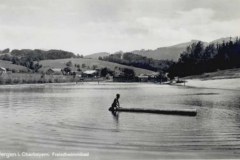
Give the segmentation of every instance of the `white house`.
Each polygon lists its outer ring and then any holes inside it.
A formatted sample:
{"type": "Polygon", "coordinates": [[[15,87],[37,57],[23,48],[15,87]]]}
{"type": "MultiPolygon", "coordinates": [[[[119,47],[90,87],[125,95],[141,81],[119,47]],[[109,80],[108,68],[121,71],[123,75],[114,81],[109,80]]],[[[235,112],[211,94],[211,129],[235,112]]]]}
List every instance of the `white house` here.
{"type": "Polygon", "coordinates": [[[147,82],[149,77],[149,76],[144,74],[140,74],[138,77],[139,81],[142,82],[147,82]]]}
{"type": "Polygon", "coordinates": [[[82,75],[84,77],[96,77],[98,75],[98,71],[96,70],[87,70],[83,72],[82,75]]]}

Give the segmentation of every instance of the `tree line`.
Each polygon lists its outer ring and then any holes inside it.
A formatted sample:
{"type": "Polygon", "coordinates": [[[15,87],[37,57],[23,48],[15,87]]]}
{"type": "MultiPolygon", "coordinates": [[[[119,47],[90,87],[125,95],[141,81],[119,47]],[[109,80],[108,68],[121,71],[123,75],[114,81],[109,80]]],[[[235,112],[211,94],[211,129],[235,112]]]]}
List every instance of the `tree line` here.
{"type": "Polygon", "coordinates": [[[209,45],[205,47],[202,42],[200,42],[194,43],[187,47],[185,51],[181,54],[179,59],[178,62],[172,64],[168,69],[169,75],[172,78],[176,76],[182,77],[192,75],[196,75],[201,74],[207,72],[214,72],[214,71],[227,69],[238,68],[240,67],[240,39],[236,38],[235,42],[231,40],[227,42],[224,42],[220,44],[209,44],[209,45]]]}
{"type": "Polygon", "coordinates": [[[66,51],[58,50],[48,50],[48,51],[37,49],[33,50],[29,49],[23,49],[19,50],[15,49],[10,52],[10,50],[9,49],[5,49],[5,50],[1,52],[0,59],[3,60],[11,61],[13,64],[25,66],[26,67],[34,72],[37,72],[42,66],[38,63],[40,60],[55,59],[74,58],[78,58],[83,57],[78,55],[76,56],[74,53],[66,51]]]}
{"type": "Polygon", "coordinates": [[[99,57],[99,60],[109,61],[112,62],[129,66],[133,66],[139,68],[145,69],[153,71],[161,71],[166,72],[168,69],[173,63],[173,61],[167,60],[158,60],[150,58],[145,57],[140,55],[134,54],[130,52],[125,52],[127,53],[120,53],[112,54],[108,56],[103,57],[99,57]]]}

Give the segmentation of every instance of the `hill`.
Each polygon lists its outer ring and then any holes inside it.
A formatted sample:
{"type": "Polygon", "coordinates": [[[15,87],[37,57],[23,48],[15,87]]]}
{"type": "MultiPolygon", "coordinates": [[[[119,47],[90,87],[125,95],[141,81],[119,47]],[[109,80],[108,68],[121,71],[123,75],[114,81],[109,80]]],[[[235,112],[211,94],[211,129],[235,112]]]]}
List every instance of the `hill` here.
{"type": "Polygon", "coordinates": [[[66,51],[61,50],[57,50],[53,49],[45,51],[46,50],[34,49],[35,50],[29,49],[23,49],[19,50],[15,49],[11,51],[11,56],[18,57],[16,58],[28,59],[32,59],[34,61],[49,59],[58,59],[67,58],[76,57],[76,55],[74,53],[66,51]]]}
{"type": "MultiPolygon", "coordinates": [[[[204,42],[200,40],[192,40],[188,42],[180,43],[175,45],[163,47],[158,48],[153,50],[149,49],[145,49],[139,50],[129,51],[132,53],[143,56],[149,58],[151,58],[159,60],[170,60],[177,61],[183,51],[185,51],[186,47],[187,47],[192,44],[200,41],[205,45],[203,46],[207,46],[207,45],[212,43],[217,44],[217,43],[221,44],[222,42],[226,42],[231,41],[229,40],[235,41],[237,37],[229,38],[231,37],[224,37],[226,38],[221,38],[214,40],[210,42],[204,42]]],[[[109,53],[104,52],[98,53],[97,53],[85,56],[88,58],[92,58],[97,59],[101,56],[102,57],[109,56],[109,53]]],[[[116,54],[118,53],[117,51],[116,54]]],[[[113,54],[115,54],[114,52],[113,54]]]]}
{"type": "Polygon", "coordinates": [[[85,56],[85,58],[99,59],[97,58],[102,57],[108,56],[111,54],[106,52],[105,52],[101,52],[99,53],[95,53],[85,56]]]}
{"type": "Polygon", "coordinates": [[[220,44],[224,42],[229,42],[231,39],[234,43],[236,41],[237,37],[223,37],[225,38],[220,38],[213,41],[209,42],[209,44],[218,44],[216,43],[220,44]]]}
{"type": "Polygon", "coordinates": [[[118,70],[120,68],[127,68],[132,69],[134,70],[136,75],[145,74],[150,74],[155,72],[149,70],[137,68],[136,67],[128,66],[110,62],[97,60],[97,59],[76,58],[75,58],[69,58],[67,59],[46,60],[43,60],[38,63],[43,66],[40,69],[40,71],[45,71],[49,69],[50,68],[65,68],[67,63],[70,61],[71,61],[72,67],[77,70],[77,67],[75,66],[79,65],[81,70],[85,70],[97,68],[99,69],[107,67],[108,68],[114,71],[114,70],[118,70]]]}
{"type": "MultiPolygon", "coordinates": [[[[171,46],[165,47],[161,47],[154,50],[146,49],[130,51],[132,53],[143,56],[149,58],[151,58],[159,60],[172,60],[177,61],[180,56],[180,55],[186,48],[188,46],[201,40],[193,40],[188,42],[178,44],[171,46]]],[[[104,52],[99,52],[101,53],[96,53],[85,56],[85,58],[88,58],[97,59],[100,57],[105,57],[110,55],[110,53],[104,52]]],[[[112,53],[115,54],[124,53],[122,52],[115,52],[117,53],[112,53]]],[[[202,42],[205,44],[207,44],[207,42],[202,42]]]]}
{"type": "Polygon", "coordinates": [[[205,46],[208,45],[208,42],[204,42],[200,40],[191,40],[191,41],[183,43],[177,44],[169,47],[183,48],[184,47],[185,48],[191,45],[191,44],[199,42],[199,41],[203,43],[205,46]]]}
{"type": "Polygon", "coordinates": [[[150,58],[147,58],[147,57],[132,53],[114,53],[116,54],[112,54],[106,57],[103,57],[102,60],[111,62],[120,64],[129,66],[133,66],[139,68],[155,71],[161,71],[165,72],[174,62],[173,61],[165,60],[158,60],[150,58]]]}
{"type": "MultiPolygon", "coordinates": [[[[186,48],[188,46],[194,43],[198,42],[198,40],[191,40],[193,41],[177,44],[172,46],[166,47],[156,48],[158,49],[152,50],[136,50],[131,52],[135,54],[136,54],[150,58],[156,59],[159,60],[170,60],[177,61],[180,56],[180,55],[186,48]]],[[[206,44],[208,43],[204,42],[202,43],[206,44]]]]}
{"type": "MultiPolygon", "coordinates": [[[[200,41],[201,40],[191,40],[191,41],[174,45],[173,46],[165,47],[158,48],[154,50],[138,50],[132,51],[132,53],[148,57],[149,58],[151,58],[161,60],[172,60],[177,61],[183,51],[185,51],[186,47],[187,47],[192,44],[200,41]]],[[[229,42],[231,39],[233,42],[236,41],[237,37],[223,37],[225,38],[220,38],[212,41],[210,42],[205,42],[201,41],[202,42],[204,46],[207,46],[209,44],[220,44],[224,42],[229,42]]]]}

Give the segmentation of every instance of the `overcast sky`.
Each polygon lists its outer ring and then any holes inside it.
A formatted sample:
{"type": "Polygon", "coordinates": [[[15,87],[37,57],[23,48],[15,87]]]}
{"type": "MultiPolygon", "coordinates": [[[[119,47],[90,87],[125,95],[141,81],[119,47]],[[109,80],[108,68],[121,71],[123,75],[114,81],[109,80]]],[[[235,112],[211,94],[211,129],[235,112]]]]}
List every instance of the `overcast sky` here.
{"type": "Polygon", "coordinates": [[[167,46],[196,39],[206,41],[211,41],[218,38],[233,36],[240,36],[240,0],[0,0],[0,49],[8,48],[12,49],[17,48],[17,49],[28,48],[33,49],[37,48],[42,49],[62,49],[85,55],[87,54],[106,51],[111,53],[120,50],[125,51],[129,51],[137,49],[154,49],[163,46],[167,46]]]}

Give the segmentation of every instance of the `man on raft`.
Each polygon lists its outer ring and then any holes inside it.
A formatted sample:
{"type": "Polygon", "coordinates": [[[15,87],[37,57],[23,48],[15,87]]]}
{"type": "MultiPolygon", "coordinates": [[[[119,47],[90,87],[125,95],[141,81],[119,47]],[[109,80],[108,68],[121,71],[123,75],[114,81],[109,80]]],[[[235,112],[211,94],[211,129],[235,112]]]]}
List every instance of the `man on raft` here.
{"type": "Polygon", "coordinates": [[[116,111],[116,109],[120,107],[119,101],[120,95],[121,94],[116,94],[116,97],[113,102],[110,108],[109,107],[109,111],[113,111],[112,112],[116,111]]]}

